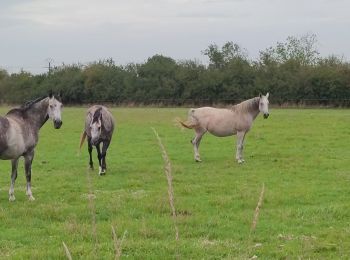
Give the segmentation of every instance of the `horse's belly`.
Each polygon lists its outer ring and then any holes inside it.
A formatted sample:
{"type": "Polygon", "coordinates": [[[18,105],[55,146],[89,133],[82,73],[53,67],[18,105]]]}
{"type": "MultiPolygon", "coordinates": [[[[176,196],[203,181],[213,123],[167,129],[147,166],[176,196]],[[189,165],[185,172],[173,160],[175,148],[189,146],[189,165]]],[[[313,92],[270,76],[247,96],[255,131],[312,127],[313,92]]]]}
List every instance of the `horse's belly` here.
{"type": "Polygon", "coordinates": [[[215,125],[213,126],[209,126],[207,130],[208,130],[208,132],[215,136],[222,137],[234,135],[238,132],[231,126],[229,125],[215,125]]]}
{"type": "Polygon", "coordinates": [[[15,158],[13,157],[9,154],[0,154],[0,159],[3,160],[10,160],[15,158]]]}
{"type": "Polygon", "coordinates": [[[4,138],[3,143],[5,144],[6,142],[6,149],[3,149],[0,154],[0,159],[6,160],[8,159],[12,159],[20,157],[26,151],[26,147],[22,136],[17,134],[17,132],[12,128],[10,128],[7,134],[7,139],[5,140],[4,138]]]}
{"type": "Polygon", "coordinates": [[[221,130],[213,129],[209,130],[208,128],[208,132],[214,135],[214,136],[221,137],[231,136],[236,134],[236,131],[234,130],[221,130]]]}
{"type": "Polygon", "coordinates": [[[25,151],[24,146],[22,146],[17,144],[9,147],[0,154],[0,159],[5,160],[17,158],[21,156],[25,151]]]}

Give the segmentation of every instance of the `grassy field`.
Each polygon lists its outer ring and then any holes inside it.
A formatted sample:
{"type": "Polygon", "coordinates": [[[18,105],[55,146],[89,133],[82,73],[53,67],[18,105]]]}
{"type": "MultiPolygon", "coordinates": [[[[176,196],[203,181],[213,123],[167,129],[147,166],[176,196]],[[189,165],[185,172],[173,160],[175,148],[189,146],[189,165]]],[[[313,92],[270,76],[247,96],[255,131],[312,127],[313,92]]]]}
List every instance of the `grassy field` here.
{"type": "MultiPolygon", "coordinates": [[[[59,130],[54,129],[50,121],[42,129],[34,160],[32,177],[34,202],[28,201],[25,195],[25,179],[22,159],[15,188],[16,202],[8,202],[8,191],[10,183],[10,161],[0,161],[0,258],[23,259],[66,259],[63,242],[68,246],[73,259],[113,259],[115,255],[115,243],[112,232],[114,226],[119,243],[123,237],[121,258],[140,259],[250,259],[350,259],[350,166],[349,159],[350,115],[349,110],[303,109],[271,109],[269,120],[258,117],[246,139],[244,154],[247,163],[239,166],[234,160],[234,137],[221,138],[205,135],[200,148],[202,163],[194,163],[191,142],[193,131],[176,128],[172,119],[178,116],[186,119],[187,109],[159,108],[116,108],[112,109],[118,125],[107,158],[107,176],[97,176],[97,169],[89,172],[87,147],[85,143],[81,156],[77,156],[78,144],[84,121],[85,108],[65,108],[63,112],[63,127],[59,130]],[[167,151],[172,167],[174,202],[177,215],[175,223],[179,233],[179,239],[175,241],[175,228],[168,197],[168,184],[164,169],[164,163],[157,139],[151,127],[156,129],[167,151]],[[265,188],[255,231],[250,230],[263,183],[265,188]]],[[[4,114],[7,108],[1,108],[0,113],[4,114]]],[[[97,164],[95,151],[93,161],[97,164]]]]}

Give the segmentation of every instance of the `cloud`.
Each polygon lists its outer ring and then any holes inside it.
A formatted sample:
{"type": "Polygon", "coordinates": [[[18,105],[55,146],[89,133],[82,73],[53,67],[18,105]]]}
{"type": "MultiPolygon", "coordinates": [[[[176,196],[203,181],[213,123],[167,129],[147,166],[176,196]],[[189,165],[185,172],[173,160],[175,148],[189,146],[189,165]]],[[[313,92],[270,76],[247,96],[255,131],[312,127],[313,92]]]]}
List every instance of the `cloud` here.
{"type": "Polygon", "coordinates": [[[0,32],[2,39],[2,47],[0,51],[3,66],[9,64],[15,65],[41,63],[48,57],[53,57],[57,63],[82,62],[111,57],[121,63],[144,60],[149,56],[159,53],[178,59],[204,58],[200,51],[212,43],[222,44],[228,41],[234,41],[245,47],[252,56],[256,56],[259,51],[285,40],[287,36],[299,36],[309,32],[315,33],[321,43],[321,54],[336,53],[344,54],[349,57],[350,36],[347,32],[350,25],[348,13],[350,2],[342,0],[235,0],[98,0],[13,0],[11,1],[0,1],[0,32]]]}
{"type": "Polygon", "coordinates": [[[148,25],[157,27],[163,23],[180,24],[197,20],[202,22],[203,26],[217,20],[245,27],[275,26],[281,24],[291,23],[295,25],[303,23],[318,22],[323,23],[349,19],[346,10],[347,5],[345,1],[336,1],[332,4],[325,0],[321,1],[311,0],[306,3],[301,0],[290,1],[282,0],[214,0],[153,0],[149,1],[139,0],[118,1],[112,0],[97,1],[93,0],[62,0],[58,1],[48,0],[34,0],[30,1],[16,1],[12,4],[2,5],[5,11],[1,12],[2,21],[7,20],[7,24],[13,25],[17,20],[20,26],[24,22],[38,26],[62,29],[86,28],[90,27],[94,28],[108,24],[119,25],[128,24],[142,27],[148,25]],[[338,8],[336,16],[332,9],[338,8]]]}
{"type": "Polygon", "coordinates": [[[191,0],[193,1],[183,0],[170,1],[164,0],[154,0],[150,1],[138,0],[118,1],[106,0],[102,1],[84,0],[77,0],[73,1],[67,0],[54,1],[50,0],[34,0],[32,1],[18,1],[14,4],[7,6],[7,10],[2,12],[5,17],[12,20],[25,21],[41,26],[49,26],[58,28],[69,27],[79,27],[96,26],[107,23],[112,24],[143,24],[141,23],[158,24],[163,21],[172,22],[184,18],[215,18],[220,19],[232,17],[236,3],[242,3],[242,1],[225,1],[191,0]]]}

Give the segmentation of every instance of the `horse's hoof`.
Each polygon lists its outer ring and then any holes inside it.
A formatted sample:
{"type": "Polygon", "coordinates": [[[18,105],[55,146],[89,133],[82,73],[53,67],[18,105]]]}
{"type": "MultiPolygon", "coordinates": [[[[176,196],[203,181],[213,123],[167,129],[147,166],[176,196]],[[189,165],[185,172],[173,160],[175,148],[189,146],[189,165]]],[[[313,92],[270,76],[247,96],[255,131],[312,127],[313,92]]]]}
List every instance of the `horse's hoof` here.
{"type": "Polygon", "coordinates": [[[202,160],[198,158],[196,158],[195,161],[198,162],[202,162],[202,160]]]}
{"type": "Polygon", "coordinates": [[[14,195],[10,195],[9,198],[10,203],[11,202],[15,201],[15,196],[14,195]]]}
{"type": "Polygon", "coordinates": [[[99,175],[101,176],[106,174],[106,169],[102,169],[104,168],[99,167],[99,175]]]}
{"type": "Polygon", "coordinates": [[[34,201],[35,199],[32,195],[28,197],[29,201],[34,201]]]}
{"type": "Polygon", "coordinates": [[[240,165],[241,164],[245,162],[244,159],[240,159],[237,161],[240,165]]]}

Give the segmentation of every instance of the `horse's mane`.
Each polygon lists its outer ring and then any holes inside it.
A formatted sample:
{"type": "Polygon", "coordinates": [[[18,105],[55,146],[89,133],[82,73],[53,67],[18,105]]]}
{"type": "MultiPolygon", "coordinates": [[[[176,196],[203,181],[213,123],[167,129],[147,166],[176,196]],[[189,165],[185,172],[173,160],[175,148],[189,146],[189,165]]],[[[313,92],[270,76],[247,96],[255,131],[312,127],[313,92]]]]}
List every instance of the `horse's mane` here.
{"type": "Polygon", "coordinates": [[[23,108],[28,109],[36,103],[46,98],[46,96],[42,96],[44,97],[40,97],[34,100],[27,101],[24,105],[22,105],[23,108]]]}
{"type": "Polygon", "coordinates": [[[9,111],[6,115],[14,115],[12,114],[23,116],[25,112],[29,110],[31,108],[37,103],[41,101],[47,97],[45,96],[43,97],[37,98],[37,99],[25,102],[23,105],[17,108],[14,108],[9,111]]]}
{"type": "Polygon", "coordinates": [[[232,110],[238,112],[250,112],[255,110],[259,108],[259,97],[254,97],[254,98],[246,100],[240,103],[233,106],[232,105],[232,110]]]}
{"type": "Polygon", "coordinates": [[[97,108],[96,109],[93,113],[94,114],[90,113],[90,122],[93,123],[97,122],[102,115],[102,119],[101,122],[102,126],[106,131],[110,131],[113,129],[114,125],[114,121],[113,117],[105,106],[96,105],[97,108]]]}
{"type": "Polygon", "coordinates": [[[100,108],[96,109],[93,115],[92,122],[93,123],[97,122],[101,116],[102,107],[98,107],[100,108]]]}

